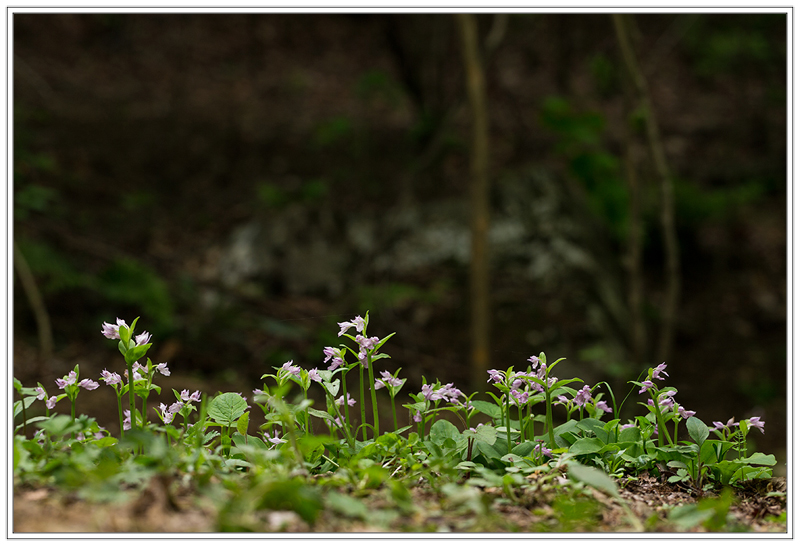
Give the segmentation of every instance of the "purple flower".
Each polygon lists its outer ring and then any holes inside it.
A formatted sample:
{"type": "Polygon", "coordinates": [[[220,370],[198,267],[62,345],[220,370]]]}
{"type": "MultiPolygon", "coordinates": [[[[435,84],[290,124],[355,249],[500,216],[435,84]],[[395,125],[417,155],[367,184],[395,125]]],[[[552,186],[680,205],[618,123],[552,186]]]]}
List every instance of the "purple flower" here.
{"type": "Polygon", "coordinates": [[[144,345],[148,343],[149,343],[151,336],[152,335],[145,331],[140,334],[134,337],[135,343],[138,346],[144,345]]]}
{"type": "Polygon", "coordinates": [[[749,426],[757,428],[760,430],[763,435],[764,433],[764,428],[765,422],[760,420],[760,417],[754,416],[755,417],[751,417],[748,421],[749,426]]]}
{"type": "Polygon", "coordinates": [[[70,371],[68,375],[63,378],[54,380],[58,387],[62,389],[66,388],[66,386],[71,385],[75,383],[77,379],[77,375],[75,371],[70,371]]]}
{"type": "MultiPolygon", "coordinates": [[[[347,404],[352,407],[357,402],[352,398],[350,397],[349,393],[346,394],[347,398],[347,404]]],[[[335,401],[337,406],[341,406],[344,404],[345,396],[346,395],[343,395],[340,397],[335,401]]]]}
{"type": "Polygon", "coordinates": [[[540,359],[536,356],[534,355],[530,357],[527,360],[532,363],[533,369],[535,369],[540,363],[540,359]]]}
{"type": "Polygon", "coordinates": [[[516,402],[517,405],[522,405],[527,403],[529,399],[530,394],[526,391],[512,390],[511,393],[516,402]]]}
{"type": "Polygon", "coordinates": [[[596,408],[608,413],[612,412],[612,409],[608,406],[606,402],[602,400],[596,402],[595,407],[596,408]]]}
{"type": "Polygon", "coordinates": [[[622,430],[636,426],[634,425],[636,424],[629,423],[620,426],[619,430],[622,430]]]}
{"type": "Polygon", "coordinates": [[[649,388],[654,388],[655,386],[653,382],[649,380],[646,380],[642,382],[642,387],[640,391],[639,390],[639,394],[643,393],[649,388]]]}
{"type": "Polygon", "coordinates": [[[263,434],[265,439],[274,445],[283,444],[281,443],[286,443],[286,440],[279,438],[276,434],[275,436],[271,436],[269,432],[264,432],[263,434]]]}
{"type": "Polygon", "coordinates": [[[694,411],[685,410],[682,406],[678,406],[677,410],[679,414],[682,418],[687,419],[692,416],[696,414],[696,412],[694,411]]]}
{"type": "Polygon", "coordinates": [[[177,413],[184,407],[184,403],[181,401],[176,401],[176,402],[169,406],[168,410],[167,411],[171,413],[177,413]]]}
{"type": "Polygon", "coordinates": [[[167,366],[167,363],[160,363],[154,368],[164,376],[169,376],[171,372],[170,371],[167,366]]]}
{"type": "Polygon", "coordinates": [[[714,421],[711,423],[715,426],[712,430],[718,430],[727,429],[733,426],[734,426],[735,422],[733,417],[731,417],[726,424],[724,424],[718,421],[714,421]]]}
{"type": "Polygon", "coordinates": [[[45,391],[43,387],[36,387],[37,397],[35,397],[39,400],[44,400],[47,396],[45,391]]]}
{"type": "Polygon", "coordinates": [[[325,356],[323,363],[327,363],[330,359],[340,356],[339,350],[335,348],[331,347],[326,347],[322,350],[325,356]]]}
{"type": "Polygon", "coordinates": [[[591,390],[587,384],[582,389],[578,391],[574,398],[574,402],[577,407],[582,407],[586,405],[591,399],[591,390]]]}
{"type": "Polygon", "coordinates": [[[124,414],[125,418],[123,422],[123,430],[130,430],[131,428],[131,414],[130,410],[124,410],[124,414]]]}
{"type": "Polygon", "coordinates": [[[487,371],[490,377],[487,381],[487,383],[491,382],[498,383],[504,383],[504,373],[494,369],[487,371]]]}
{"type": "Polygon", "coordinates": [[[537,453],[537,452],[544,456],[551,457],[552,457],[552,452],[549,448],[544,447],[542,443],[538,443],[533,449],[532,453],[537,453]]]}
{"type": "Polygon", "coordinates": [[[113,385],[121,383],[122,379],[119,375],[120,374],[109,372],[105,369],[101,373],[101,380],[105,381],[107,385],[113,385]]]}
{"type": "Polygon", "coordinates": [[[190,396],[188,388],[181,391],[181,400],[182,400],[188,403],[193,401],[196,402],[201,402],[201,394],[199,390],[194,391],[190,396]]]}
{"type": "Polygon", "coordinates": [[[567,406],[571,405],[571,403],[568,398],[564,395],[558,395],[556,403],[560,403],[565,406],[567,406]]]}
{"type": "Polygon", "coordinates": [[[49,410],[54,408],[57,401],[57,397],[55,396],[50,397],[46,402],[46,406],[49,410]]]}
{"type": "Polygon", "coordinates": [[[314,381],[318,383],[322,381],[322,379],[318,372],[318,371],[319,370],[316,368],[309,370],[308,375],[309,378],[314,381]]]}
{"type": "Polygon", "coordinates": [[[294,375],[299,378],[300,374],[301,368],[293,365],[293,360],[290,360],[282,365],[281,370],[287,373],[294,375]]]}
{"type": "Polygon", "coordinates": [[[114,325],[105,322],[103,323],[101,333],[106,337],[110,339],[120,339],[119,332],[119,327],[124,326],[128,328],[127,324],[122,319],[116,318],[118,324],[114,325]]]}
{"type": "Polygon", "coordinates": [[[421,422],[422,420],[422,416],[419,410],[413,416],[413,421],[417,423],[421,422]]]}
{"type": "Polygon", "coordinates": [[[159,407],[161,411],[162,417],[164,424],[169,424],[173,421],[174,417],[174,413],[169,411],[168,407],[162,402],[159,407]]]}
{"type": "Polygon", "coordinates": [[[661,377],[662,372],[665,376],[669,377],[669,374],[665,373],[666,363],[662,363],[653,369],[652,378],[658,380],[664,380],[664,377],[661,377]]]}
{"type": "Polygon", "coordinates": [[[433,390],[433,386],[427,384],[422,386],[421,394],[427,401],[440,400],[442,397],[442,395],[436,391],[433,390]]]}
{"type": "Polygon", "coordinates": [[[100,384],[96,382],[89,379],[85,379],[80,381],[79,386],[84,388],[87,390],[93,390],[98,388],[100,384]]]}
{"type": "MultiPolygon", "coordinates": [[[[458,398],[463,395],[462,391],[461,391],[453,386],[453,383],[449,383],[438,388],[435,395],[439,397],[438,399],[444,399],[454,404],[458,402],[458,398]]],[[[437,399],[436,397],[431,399],[437,399]]]]}
{"type": "Polygon", "coordinates": [[[356,316],[352,322],[347,322],[337,323],[340,328],[339,336],[343,335],[346,332],[352,327],[355,327],[357,332],[364,332],[366,326],[365,321],[361,316],[356,316]]]}

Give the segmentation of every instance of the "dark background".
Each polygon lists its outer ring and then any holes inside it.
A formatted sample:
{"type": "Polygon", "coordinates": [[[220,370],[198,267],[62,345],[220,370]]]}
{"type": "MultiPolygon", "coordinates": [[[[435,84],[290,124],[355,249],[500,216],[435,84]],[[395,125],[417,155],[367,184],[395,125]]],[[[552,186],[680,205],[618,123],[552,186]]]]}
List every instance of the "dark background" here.
{"type": "MultiPolygon", "coordinates": [[[[422,375],[464,387],[469,376],[469,172],[470,120],[459,40],[451,14],[212,14],[14,14],[14,240],[31,268],[52,325],[54,356],[41,362],[35,314],[18,281],[14,286],[14,372],[27,386],[39,381],[55,394],[53,379],[80,363],[83,377],[97,378],[101,370],[123,371],[115,345],[100,335],[101,322],[141,317],[139,325],[153,334],[153,361],[168,361],[173,373],[162,386],[250,392],[262,376],[289,359],[306,368],[322,367],[322,346],[339,344],[336,323],[370,311],[370,335],[397,334],[386,346],[388,370],[399,368],[417,393],[422,375]]],[[[611,383],[620,399],[641,370],[654,365],[666,281],[659,218],[658,184],[642,131],[636,133],[634,148],[643,201],[646,356],[632,362],[627,272],[623,265],[630,225],[629,196],[623,161],[629,113],[619,49],[609,14],[511,14],[503,39],[486,60],[491,160],[492,367],[524,366],[531,353],[566,358],[556,375],[611,383]]],[[[756,448],[786,457],[786,16],[769,14],[636,14],[636,53],[648,83],[674,183],[682,288],[669,383],[678,389],[677,401],[706,422],[759,415],[766,421],[766,434],[752,433],[756,448]]],[[[110,387],[80,396],[77,409],[101,418],[113,404],[110,387]]],[[[481,41],[492,31],[495,15],[478,15],[481,41]]],[[[626,416],[642,397],[627,401],[626,416]]]]}

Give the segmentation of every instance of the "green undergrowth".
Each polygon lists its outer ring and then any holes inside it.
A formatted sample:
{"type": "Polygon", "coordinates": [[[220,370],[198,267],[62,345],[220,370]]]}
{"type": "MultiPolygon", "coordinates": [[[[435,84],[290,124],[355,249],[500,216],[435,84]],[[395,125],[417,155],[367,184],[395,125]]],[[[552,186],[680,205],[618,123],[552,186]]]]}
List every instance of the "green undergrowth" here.
{"type": "MultiPolygon", "coordinates": [[[[749,530],[731,514],[735,492],[771,478],[775,456],[747,451],[747,433],[765,425],[758,417],[709,426],[676,402],[676,388],[655,385],[668,377],[665,363],[644,371],[621,401],[604,382],[591,387],[578,378],[558,379],[544,352],[529,358],[525,369],[488,370],[492,390],[483,401],[449,384],[424,380],[422,390],[399,404],[400,392],[406,384],[399,371],[376,374],[375,363],[389,356],[380,351],[391,337],[367,337],[368,314],[340,324],[340,336],[354,343],[324,349],[328,370],[304,369],[290,362],[261,377],[265,384],[248,399],[239,393],[206,394],[173,391],[176,403],[147,406],[151,393],[161,394],[156,377],[169,374],[167,363],[155,364],[145,355],[151,346],[149,333],[136,334],[124,321],[103,325],[103,334],[117,343],[126,365],[122,375],[105,370],[99,379],[115,390],[121,433],[119,439],[107,433],[92,416],[76,415],[77,397],[84,390],[96,390],[100,383],[80,376],[79,366],[55,383],[62,392],[49,397],[44,386],[26,387],[14,380],[19,399],[14,406],[13,473],[17,491],[44,488],[92,504],[124,504],[140,497],[154,482],[164,484],[166,511],[202,506],[212,514],[214,531],[351,530],[510,532],[749,530]],[[689,501],[644,514],[631,500],[630,491],[644,484],[682,491],[689,501]],[[381,433],[377,397],[388,393],[394,427],[381,433]],[[641,415],[625,422],[619,417],[623,404],[641,394],[641,415]],[[324,409],[307,396],[313,385],[325,393],[324,409]],[[397,410],[407,412],[411,426],[398,427],[397,410]],[[565,408],[567,420],[554,422],[553,406],[565,408]],[[70,404],[70,415],[53,411],[62,400],[70,404]],[[291,514],[279,523],[266,514],[291,514]],[[371,423],[364,409],[372,405],[371,423]]],[[[771,522],[780,527],[780,514],[771,522]]]]}

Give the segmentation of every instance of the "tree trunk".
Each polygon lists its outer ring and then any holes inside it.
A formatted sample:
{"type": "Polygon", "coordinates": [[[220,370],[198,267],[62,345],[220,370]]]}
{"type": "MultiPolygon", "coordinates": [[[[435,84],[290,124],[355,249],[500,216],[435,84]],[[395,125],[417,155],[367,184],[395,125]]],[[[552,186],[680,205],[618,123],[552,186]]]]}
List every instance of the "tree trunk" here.
{"type": "Polygon", "coordinates": [[[486,90],[484,74],[479,48],[476,16],[470,14],[455,14],[462,41],[462,49],[466,78],[466,86],[472,117],[472,139],[470,169],[471,173],[470,186],[471,230],[472,234],[470,272],[471,338],[471,387],[478,390],[486,382],[486,370],[490,368],[489,349],[490,325],[488,245],[488,232],[490,219],[488,169],[489,164],[488,119],[486,104],[486,90]]]}
{"type": "Polygon", "coordinates": [[[613,14],[612,17],[625,66],[632,81],[637,95],[645,126],[649,148],[660,183],[661,203],[661,222],[665,256],[666,295],[662,311],[662,329],[656,359],[666,361],[670,359],[674,338],[674,334],[680,291],[680,261],[675,221],[673,186],[662,144],[659,129],[649,94],[647,83],[639,67],[631,44],[629,27],[621,14],[613,14]]]}

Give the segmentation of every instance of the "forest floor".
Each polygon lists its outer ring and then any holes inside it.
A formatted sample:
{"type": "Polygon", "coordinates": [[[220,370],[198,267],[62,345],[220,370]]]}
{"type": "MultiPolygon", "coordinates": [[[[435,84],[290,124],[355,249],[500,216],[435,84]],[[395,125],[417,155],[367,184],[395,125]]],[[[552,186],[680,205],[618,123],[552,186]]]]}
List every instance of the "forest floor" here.
{"type": "MultiPolygon", "coordinates": [[[[590,494],[567,501],[546,495],[520,495],[512,501],[498,488],[475,488],[477,495],[455,498],[422,486],[411,489],[412,512],[403,514],[396,510],[380,488],[359,499],[368,510],[362,513],[348,512],[328,505],[310,525],[294,512],[262,510],[237,516],[242,530],[266,533],[349,533],[372,532],[412,533],[425,532],[492,533],[592,532],[611,533],[738,532],[761,533],[787,533],[785,493],[786,479],[761,480],[745,489],[736,489],[729,505],[717,494],[707,492],[704,500],[685,488],[647,475],[643,475],[619,488],[623,503],[595,490],[587,490],[590,494]]],[[[19,533],[220,533],[220,513],[211,500],[186,491],[180,492],[155,479],[138,496],[116,504],[86,502],[74,494],[57,492],[47,488],[17,487],[14,493],[13,510],[13,532],[19,533]]]]}

